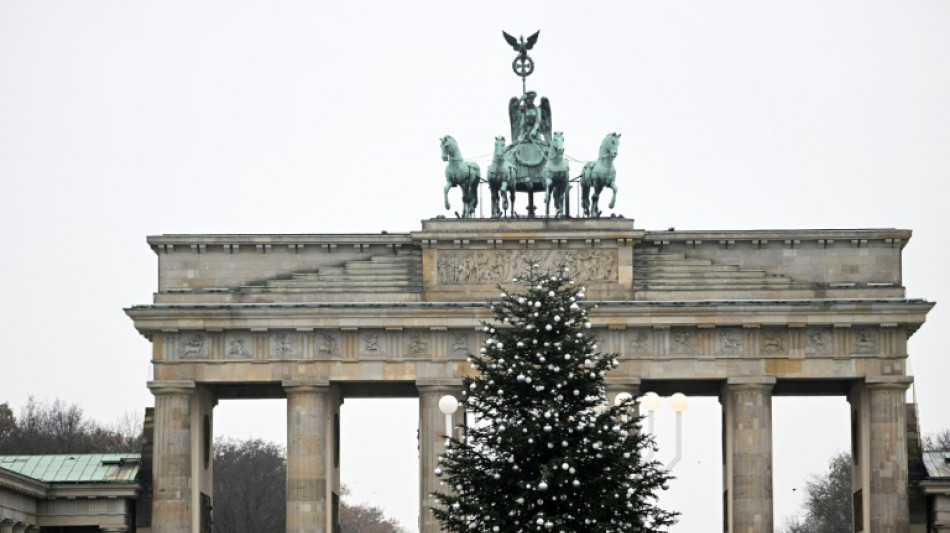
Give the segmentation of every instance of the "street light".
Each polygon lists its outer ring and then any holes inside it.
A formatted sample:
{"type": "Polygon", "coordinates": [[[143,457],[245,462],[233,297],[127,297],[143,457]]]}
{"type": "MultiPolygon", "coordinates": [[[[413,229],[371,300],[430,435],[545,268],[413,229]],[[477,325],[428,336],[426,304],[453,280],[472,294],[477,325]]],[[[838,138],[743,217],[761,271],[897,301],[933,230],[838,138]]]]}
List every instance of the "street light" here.
{"type": "Polygon", "coordinates": [[[681,393],[675,393],[670,400],[670,405],[676,415],[676,451],[673,460],[666,466],[669,471],[682,459],[682,414],[687,408],[689,403],[687,397],[681,393]]]}
{"type": "Polygon", "coordinates": [[[452,437],[452,416],[457,410],[459,406],[458,400],[453,395],[444,395],[439,399],[438,406],[440,410],[445,416],[446,434],[448,437],[452,437]]]}
{"type": "MultiPolygon", "coordinates": [[[[676,450],[675,457],[666,467],[669,471],[682,459],[682,414],[688,407],[688,398],[683,393],[675,393],[670,398],[670,406],[676,415],[676,450]]],[[[654,392],[648,392],[640,398],[640,406],[647,411],[648,429],[649,433],[655,435],[655,420],[654,413],[660,408],[662,401],[658,394],[654,392]]],[[[654,450],[652,448],[648,453],[646,459],[651,460],[654,454],[654,450]]]]}

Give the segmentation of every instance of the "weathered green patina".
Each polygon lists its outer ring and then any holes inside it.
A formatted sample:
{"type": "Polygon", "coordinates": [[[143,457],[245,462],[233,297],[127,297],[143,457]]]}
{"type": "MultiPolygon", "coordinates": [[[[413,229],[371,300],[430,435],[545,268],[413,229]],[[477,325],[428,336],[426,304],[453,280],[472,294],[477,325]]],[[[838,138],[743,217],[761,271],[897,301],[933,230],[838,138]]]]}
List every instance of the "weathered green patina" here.
{"type": "Polygon", "coordinates": [[[463,212],[461,218],[473,218],[477,202],[477,189],[481,178],[479,166],[473,162],[463,160],[458,144],[452,136],[448,135],[440,139],[442,159],[448,162],[445,172],[446,180],[444,191],[445,210],[451,209],[448,197],[448,191],[455,186],[459,186],[462,191],[463,212]]]}
{"type": "Polygon", "coordinates": [[[569,192],[570,188],[569,163],[564,157],[563,132],[554,132],[550,145],[547,159],[543,171],[543,176],[545,188],[545,215],[550,217],[550,204],[552,197],[552,191],[556,210],[555,217],[562,218],[569,215],[569,192]]]}
{"type": "Polygon", "coordinates": [[[617,187],[615,181],[616,172],[613,162],[617,155],[620,133],[609,133],[603,140],[600,147],[598,160],[585,163],[580,180],[582,191],[582,200],[585,217],[598,218],[601,214],[598,203],[601,191],[606,187],[612,189],[613,193],[609,208],[613,209],[616,199],[617,187]]]}
{"type": "Polygon", "coordinates": [[[509,187],[513,188],[516,177],[515,170],[512,164],[505,159],[506,142],[504,136],[496,136],[493,154],[493,158],[487,172],[487,181],[491,192],[492,218],[500,218],[504,212],[508,210],[508,200],[506,193],[509,187]],[[498,206],[501,199],[502,205],[498,206]]]}

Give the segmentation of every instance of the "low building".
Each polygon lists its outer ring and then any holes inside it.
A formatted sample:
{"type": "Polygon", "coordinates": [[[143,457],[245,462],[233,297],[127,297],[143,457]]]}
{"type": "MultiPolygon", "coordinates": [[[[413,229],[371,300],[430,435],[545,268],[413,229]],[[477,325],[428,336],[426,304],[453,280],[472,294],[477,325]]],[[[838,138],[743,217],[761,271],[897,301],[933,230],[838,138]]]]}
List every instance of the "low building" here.
{"type": "Polygon", "coordinates": [[[0,532],[84,533],[89,532],[135,532],[135,509],[140,490],[138,479],[141,463],[140,454],[62,454],[29,456],[18,455],[0,456],[0,532]]]}
{"type": "Polygon", "coordinates": [[[950,533],[950,450],[923,452],[923,464],[926,470],[926,478],[920,481],[918,485],[926,497],[927,507],[927,533],[950,533]]]}

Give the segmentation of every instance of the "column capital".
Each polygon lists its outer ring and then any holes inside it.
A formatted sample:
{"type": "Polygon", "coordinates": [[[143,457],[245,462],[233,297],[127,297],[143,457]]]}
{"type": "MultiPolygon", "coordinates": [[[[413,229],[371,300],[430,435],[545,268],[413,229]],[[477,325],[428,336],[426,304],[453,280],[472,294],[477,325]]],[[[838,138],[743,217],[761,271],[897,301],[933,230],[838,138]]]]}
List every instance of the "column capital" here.
{"type": "Polygon", "coordinates": [[[743,376],[739,377],[731,377],[726,380],[725,387],[731,390],[744,389],[770,390],[775,386],[777,379],[772,376],[743,376]]]}
{"type": "Polygon", "coordinates": [[[462,388],[462,379],[425,379],[416,381],[416,387],[420,393],[437,393],[441,392],[450,393],[459,393],[462,388]]]}
{"type": "Polygon", "coordinates": [[[608,377],[605,378],[606,384],[607,391],[628,392],[638,397],[642,381],[640,377],[608,377]]]}
{"type": "Polygon", "coordinates": [[[912,376],[905,376],[870,376],[865,379],[865,386],[870,390],[898,390],[905,391],[914,381],[912,376]]]}
{"type": "Polygon", "coordinates": [[[196,388],[196,383],[192,380],[164,380],[160,381],[150,381],[146,384],[154,396],[163,395],[190,395],[194,393],[196,388]]]}
{"type": "Polygon", "coordinates": [[[330,384],[329,380],[313,379],[315,380],[286,380],[282,381],[282,386],[287,394],[314,392],[329,392],[330,384]]]}

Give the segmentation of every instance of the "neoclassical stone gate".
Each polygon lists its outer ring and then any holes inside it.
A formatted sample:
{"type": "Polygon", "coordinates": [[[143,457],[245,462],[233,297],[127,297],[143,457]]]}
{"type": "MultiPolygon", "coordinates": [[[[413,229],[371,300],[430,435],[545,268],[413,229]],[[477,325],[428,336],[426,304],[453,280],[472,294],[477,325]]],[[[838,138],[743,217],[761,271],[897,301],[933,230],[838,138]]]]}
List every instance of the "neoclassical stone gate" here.
{"type": "Polygon", "coordinates": [[[598,308],[590,314],[603,351],[621,352],[621,366],[609,378],[610,393],[657,391],[719,396],[723,407],[723,498],[727,533],[772,532],[772,397],[776,395],[839,395],[848,397],[852,410],[853,484],[858,532],[904,532],[909,531],[905,407],[907,340],[923,323],[932,303],[906,298],[901,277],[901,251],[911,234],[908,230],[643,231],[627,219],[424,220],[420,231],[401,234],[329,235],[166,235],[147,238],[159,261],[159,286],[152,303],[126,309],[138,330],[153,342],[154,380],[148,384],[155,397],[153,532],[162,533],[200,531],[213,497],[210,446],[215,402],[230,398],[287,398],[288,532],[334,532],[339,491],[339,406],[346,397],[419,396],[421,533],[440,531],[427,509],[438,480],[432,475],[445,428],[437,398],[457,389],[469,366],[464,359],[485,341],[476,321],[490,317],[485,302],[497,296],[496,284],[512,279],[525,258],[542,265],[569,264],[598,308]]]}

